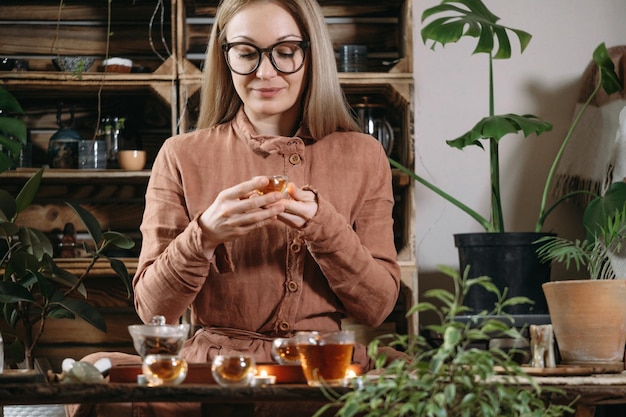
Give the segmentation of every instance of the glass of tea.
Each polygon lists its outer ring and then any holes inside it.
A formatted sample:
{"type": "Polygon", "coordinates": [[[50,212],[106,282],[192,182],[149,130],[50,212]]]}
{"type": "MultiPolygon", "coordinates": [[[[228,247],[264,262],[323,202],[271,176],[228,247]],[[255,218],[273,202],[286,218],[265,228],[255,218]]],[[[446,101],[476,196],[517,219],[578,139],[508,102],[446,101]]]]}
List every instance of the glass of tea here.
{"type": "Polygon", "coordinates": [[[212,362],[211,369],[213,377],[218,384],[224,387],[240,387],[249,386],[253,380],[255,375],[256,367],[255,361],[251,356],[245,355],[232,354],[230,355],[217,355],[212,362]]]}
{"type": "Polygon", "coordinates": [[[303,372],[309,386],[342,386],[346,384],[346,377],[351,364],[355,341],[355,332],[347,330],[343,330],[329,333],[311,332],[299,332],[295,335],[298,351],[303,372]]]}
{"type": "Polygon", "coordinates": [[[285,192],[288,182],[288,177],[285,175],[272,175],[267,177],[270,183],[262,189],[258,189],[257,191],[260,195],[265,194],[272,192],[281,192],[281,193],[285,192]]]}
{"type": "Polygon", "coordinates": [[[300,357],[298,351],[296,337],[290,338],[277,338],[273,340],[271,349],[271,353],[274,360],[278,363],[282,365],[300,365],[300,357]]]}
{"type": "Polygon", "coordinates": [[[189,324],[178,324],[166,325],[164,316],[154,316],[151,323],[143,325],[130,325],[128,329],[133,339],[134,348],[143,359],[142,366],[143,374],[149,386],[168,385],[176,385],[184,381],[188,371],[188,362],[178,354],[189,334],[189,324]]]}

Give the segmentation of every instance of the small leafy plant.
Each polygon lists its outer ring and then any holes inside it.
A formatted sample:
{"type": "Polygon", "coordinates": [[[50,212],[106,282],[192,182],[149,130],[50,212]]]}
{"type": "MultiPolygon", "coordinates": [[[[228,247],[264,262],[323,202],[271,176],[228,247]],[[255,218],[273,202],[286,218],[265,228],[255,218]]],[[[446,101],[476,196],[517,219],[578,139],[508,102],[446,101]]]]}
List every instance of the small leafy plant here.
{"type": "Polygon", "coordinates": [[[525,374],[521,366],[513,359],[514,351],[507,352],[497,347],[486,349],[476,347],[478,342],[484,344],[492,337],[521,337],[519,331],[512,326],[502,309],[507,306],[529,301],[522,297],[506,298],[506,291],[501,293],[488,277],[467,278],[467,272],[461,277],[453,268],[441,268],[453,281],[454,293],[440,288],[428,291],[424,297],[434,301],[417,303],[408,313],[434,312],[440,323],[428,326],[424,329],[441,336],[441,341],[435,344],[424,336],[397,335],[378,338],[369,345],[369,352],[375,352],[383,339],[390,339],[389,345],[399,348],[409,355],[409,360],[396,360],[382,368],[387,359],[384,355],[372,356],[376,361],[379,374],[373,378],[365,376],[355,382],[353,390],[341,395],[327,387],[326,392],[332,402],[318,411],[320,416],[330,408],[338,409],[335,416],[344,417],[362,416],[367,417],[411,416],[418,417],[442,417],[447,416],[470,417],[560,416],[573,411],[570,405],[554,404],[546,400],[549,394],[559,395],[561,391],[550,388],[542,388],[525,374]],[[485,311],[465,322],[455,319],[459,315],[467,314],[468,309],[462,302],[470,287],[478,285],[496,294],[498,300],[492,312],[485,311]]]}
{"type": "Polygon", "coordinates": [[[19,157],[21,149],[27,142],[27,130],[26,125],[22,119],[24,112],[21,106],[14,96],[0,85],[0,149],[0,172],[12,168],[19,157]]]}
{"type": "Polygon", "coordinates": [[[111,246],[130,250],[134,245],[134,241],[121,233],[110,231],[103,231],[93,215],[80,206],[68,203],[86,227],[93,244],[84,246],[91,260],[82,275],[76,276],[57,266],[53,258],[53,247],[46,235],[39,230],[17,224],[18,215],[31,204],[39,188],[43,172],[43,168],[29,179],[16,198],[4,190],[0,190],[0,292],[0,305],[5,320],[13,331],[4,331],[4,340],[13,339],[9,351],[16,362],[25,361],[27,368],[33,368],[33,352],[44,331],[48,319],[68,318],[72,319],[79,317],[99,330],[106,332],[106,324],[100,313],[91,305],[77,296],[87,297],[87,292],[84,282],[90,271],[99,259],[108,258],[112,268],[125,285],[129,298],[132,290],[129,274],[123,262],[107,256],[106,252],[111,246]]]}
{"type": "Polygon", "coordinates": [[[611,262],[612,257],[622,252],[626,243],[626,182],[614,182],[604,195],[593,199],[586,208],[583,216],[583,220],[586,236],[584,240],[577,239],[571,240],[554,236],[547,236],[536,241],[541,244],[538,250],[539,257],[545,262],[552,261],[563,263],[567,269],[574,266],[578,270],[585,266],[590,279],[615,279],[616,275],[611,262]]]}
{"type": "MultiPolygon", "coordinates": [[[[499,145],[504,136],[521,133],[526,137],[532,134],[539,135],[552,129],[552,125],[531,114],[518,115],[509,113],[497,115],[495,111],[493,66],[495,60],[509,59],[512,54],[510,34],[518,39],[522,54],[530,42],[532,36],[525,31],[508,27],[498,23],[500,18],[489,11],[481,0],[443,0],[439,5],[426,9],[422,15],[422,22],[427,22],[420,31],[424,42],[432,42],[432,50],[438,45],[444,47],[450,43],[455,43],[464,38],[475,38],[477,44],[472,54],[482,54],[487,55],[489,91],[488,115],[484,117],[467,132],[456,138],[446,142],[449,146],[459,149],[463,149],[468,146],[477,146],[484,149],[483,140],[487,143],[489,151],[491,202],[491,211],[489,219],[474,210],[393,159],[390,159],[390,163],[473,218],[488,232],[505,232],[500,186],[499,145]]],[[[540,232],[547,216],[561,202],[580,192],[575,191],[564,196],[550,206],[547,205],[547,199],[554,174],[561,157],[582,115],[601,87],[609,94],[622,90],[623,82],[614,71],[614,65],[603,42],[594,50],[593,59],[599,69],[600,76],[595,88],[574,119],[555,157],[545,183],[538,216],[535,226],[535,232],[540,232]]]]}

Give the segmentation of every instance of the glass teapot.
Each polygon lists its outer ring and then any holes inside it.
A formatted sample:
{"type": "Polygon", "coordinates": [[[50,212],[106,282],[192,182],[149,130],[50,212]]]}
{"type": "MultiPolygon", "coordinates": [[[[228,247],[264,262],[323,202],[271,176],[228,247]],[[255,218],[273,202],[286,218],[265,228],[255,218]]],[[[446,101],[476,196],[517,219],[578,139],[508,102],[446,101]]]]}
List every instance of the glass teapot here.
{"type": "Polygon", "coordinates": [[[188,363],[179,355],[189,332],[189,324],[181,324],[171,325],[165,324],[165,316],[154,316],[149,324],[128,326],[129,333],[132,337],[135,350],[139,353],[143,360],[142,370],[148,384],[152,386],[159,385],[176,385],[184,381],[188,370],[188,363]]]}
{"type": "Polygon", "coordinates": [[[394,140],[394,133],[392,127],[385,117],[385,110],[382,104],[370,103],[368,97],[363,97],[363,101],[352,106],[357,118],[357,120],[363,132],[374,136],[382,145],[388,157],[393,150],[394,140]]]}

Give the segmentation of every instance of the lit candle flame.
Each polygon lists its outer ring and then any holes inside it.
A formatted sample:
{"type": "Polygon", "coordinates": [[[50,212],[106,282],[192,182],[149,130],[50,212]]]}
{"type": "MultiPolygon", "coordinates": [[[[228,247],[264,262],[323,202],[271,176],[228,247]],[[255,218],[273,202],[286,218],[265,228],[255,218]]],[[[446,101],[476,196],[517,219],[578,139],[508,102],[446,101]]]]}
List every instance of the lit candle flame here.
{"type": "Polygon", "coordinates": [[[268,375],[267,371],[265,370],[261,370],[259,374],[260,377],[267,377],[268,375]]]}

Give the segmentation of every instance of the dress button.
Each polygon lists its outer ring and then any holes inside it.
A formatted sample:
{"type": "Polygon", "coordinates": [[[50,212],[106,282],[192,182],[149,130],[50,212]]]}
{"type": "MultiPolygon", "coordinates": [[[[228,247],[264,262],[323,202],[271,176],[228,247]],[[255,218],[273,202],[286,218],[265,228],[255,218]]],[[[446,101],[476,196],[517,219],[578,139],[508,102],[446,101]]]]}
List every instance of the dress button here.
{"type": "Polygon", "coordinates": [[[298,290],[299,286],[297,282],[295,281],[291,280],[287,283],[287,287],[290,292],[295,292],[298,290]]]}
{"type": "Polygon", "coordinates": [[[294,253],[298,253],[301,249],[301,245],[298,243],[292,243],[290,246],[290,250],[294,253]]]}
{"type": "Polygon", "coordinates": [[[288,331],[290,328],[290,327],[289,323],[283,321],[279,323],[279,329],[284,332],[288,331]]]}
{"type": "Polygon", "coordinates": [[[289,158],[289,162],[293,165],[296,165],[300,163],[301,162],[301,158],[299,154],[295,153],[293,154],[291,154],[289,158]]]}

